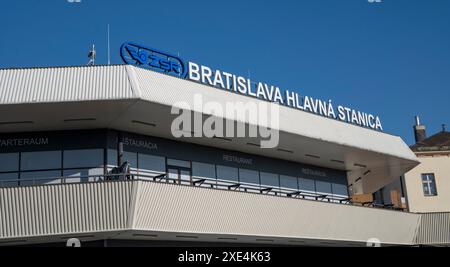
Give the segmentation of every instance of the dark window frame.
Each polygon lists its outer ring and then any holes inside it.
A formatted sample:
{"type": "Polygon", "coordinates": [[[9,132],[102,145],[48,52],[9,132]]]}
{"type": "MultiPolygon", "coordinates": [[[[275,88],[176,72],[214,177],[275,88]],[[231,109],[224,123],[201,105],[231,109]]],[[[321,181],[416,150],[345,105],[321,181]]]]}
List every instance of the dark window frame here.
{"type": "Polygon", "coordinates": [[[421,183],[423,192],[425,197],[436,197],[439,195],[438,192],[437,188],[436,177],[434,173],[422,173],[421,176],[421,183]],[[425,185],[427,185],[429,192],[428,194],[425,190],[425,185]],[[430,181],[429,177],[433,177],[432,178],[430,181]],[[434,188],[434,192],[433,190],[434,188]]]}

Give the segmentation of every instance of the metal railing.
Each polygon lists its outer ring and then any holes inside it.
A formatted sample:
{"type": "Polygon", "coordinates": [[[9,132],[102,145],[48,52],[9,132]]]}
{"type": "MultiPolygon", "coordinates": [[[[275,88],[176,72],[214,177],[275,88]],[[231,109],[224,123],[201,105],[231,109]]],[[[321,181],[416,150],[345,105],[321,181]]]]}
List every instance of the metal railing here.
{"type": "Polygon", "coordinates": [[[348,196],[331,194],[301,190],[301,191],[288,188],[267,185],[260,185],[235,181],[194,177],[188,180],[184,180],[179,178],[170,178],[169,174],[165,173],[153,175],[137,174],[132,173],[128,174],[114,174],[100,175],[78,176],[41,178],[27,179],[0,180],[0,188],[11,187],[22,187],[27,186],[50,185],[85,183],[114,181],[137,180],[161,183],[166,183],[187,186],[200,187],[221,190],[236,191],[259,194],[316,201],[350,205],[356,205],[365,207],[387,209],[399,211],[404,211],[406,210],[396,208],[391,205],[378,205],[374,203],[367,205],[355,203],[348,196]]]}
{"type": "Polygon", "coordinates": [[[227,180],[203,178],[199,177],[193,177],[189,180],[185,180],[178,178],[170,178],[170,174],[165,173],[150,175],[130,173],[128,174],[114,174],[100,175],[78,176],[41,178],[27,179],[0,180],[0,188],[9,187],[16,187],[46,185],[69,184],[83,183],[115,181],[136,180],[161,183],[166,183],[187,186],[200,187],[220,190],[235,191],[250,193],[270,195],[274,196],[307,200],[324,202],[360,206],[370,208],[386,209],[398,211],[407,211],[401,208],[397,208],[392,205],[384,205],[373,203],[353,203],[349,196],[330,194],[305,190],[300,190],[267,185],[261,185],[227,180]]]}
{"type": "Polygon", "coordinates": [[[84,183],[99,182],[137,180],[181,185],[223,190],[270,195],[275,196],[293,198],[326,202],[344,204],[351,204],[351,199],[347,196],[343,196],[306,191],[301,191],[273,186],[258,185],[254,184],[225,180],[194,177],[189,180],[185,180],[177,178],[172,178],[167,174],[150,175],[138,174],[109,174],[105,175],[74,176],[64,177],[53,177],[26,179],[0,180],[0,188],[33,186],[84,183]]]}

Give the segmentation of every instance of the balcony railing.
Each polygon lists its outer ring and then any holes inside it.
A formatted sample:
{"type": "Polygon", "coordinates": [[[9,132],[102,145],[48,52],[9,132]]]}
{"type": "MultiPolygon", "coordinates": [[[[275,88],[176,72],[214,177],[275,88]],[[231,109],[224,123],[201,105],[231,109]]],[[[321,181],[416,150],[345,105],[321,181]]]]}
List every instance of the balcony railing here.
{"type": "MultiPolygon", "coordinates": [[[[272,186],[266,186],[226,180],[213,179],[194,177],[189,180],[185,180],[177,178],[170,178],[169,174],[148,175],[140,174],[110,174],[106,175],[77,176],[63,177],[55,177],[26,179],[0,180],[0,188],[17,187],[45,185],[49,185],[102,182],[121,181],[131,180],[173,184],[184,186],[189,186],[214,189],[219,190],[235,191],[258,194],[270,195],[280,197],[300,199],[349,205],[353,205],[352,199],[347,196],[329,194],[304,190],[302,191],[272,186]]],[[[373,204],[366,207],[379,208],[395,209],[389,205],[379,205],[373,204]]]]}

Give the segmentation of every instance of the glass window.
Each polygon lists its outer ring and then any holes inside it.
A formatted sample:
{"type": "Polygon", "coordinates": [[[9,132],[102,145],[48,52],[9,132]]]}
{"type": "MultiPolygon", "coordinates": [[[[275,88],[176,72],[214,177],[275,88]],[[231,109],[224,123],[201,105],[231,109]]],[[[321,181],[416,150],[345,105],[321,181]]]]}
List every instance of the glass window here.
{"type": "Polygon", "coordinates": [[[100,181],[103,174],[103,169],[101,168],[95,168],[93,169],[82,169],[64,170],[63,175],[66,180],[66,183],[72,183],[89,182],[93,182],[100,181]]]}
{"type": "Polygon", "coordinates": [[[266,173],[262,172],[260,174],[261,182],[261,186],[279,187],[280,185],[279,179],[279,175],[270,173],[266,173]]]}
{"type": "Polygon", "coordinates": [[[21,185],[24,186],[36,185],[45,184],[60,184],[61,182],[61,171],[39,171],[37,172],[23,172],[22,171],[20,181],[21,179],[21,185]]]}
{"type": "Polygon", "coordinates": [[[185,161],[170,159],[168,159],[167,164],[169,166],[173,166],[187,168],[191,168],[191,163],[189,161],[185,161]]]}
{"type": "Polygon", "coordinates": [[[202,163],[194,162],[193,161],[192,166],[193,177],[200,178],[205,179],[203,178],[210,179],[216,179],[216,174],[215,165],[202,163]]]}
{"type": "Polygon", "coordinates": [[[69,183],[74,183],[87,182],[89,179],[89,171],[88,169],[84,169],[82,170],[64,170],[63,176],[66,178],[66,182],[69,183]]]}
{"type": "Polygon", "coordinates": [[[315,183],[315,181],[313,180],[303,178],[299,178],[299,190],[301,191],[316,192],[315,183]]]}
{"type": "Polygon", "coordinates": [[[61,169],[61,151],[46,151],[44,152],[26,152],[21,154],[21,171],[34,170],[40,170],[57,169],[61,169]]]}
{"type": "Polygon", "coordinates": [[[64,151],[64,168],[77,168],[92,167],[96,167],[103,166],[103,149],[92,149],[90,150],[70,150],[64,151]]]}
{"type": "Polygon", "coordinates": [[[0,173],[0,187],[13,187],[18,186],[18,177],[19,177],[18,173],[0,173]]]}
{"type": "Polygon", "coordinates": [[[19,169],[19,153],[8,153],[6,154],[0,154],[0,172],[5,172],[18,171],[19,169]]]}
{"type": "Polygon", "coordinates": [[[137,153],[131,152],[124,152],[124,162],[128,162],[129,163],[131,168],[133,169],[137,169],[138,167],[137,153]]]}
{"type": "Polygon", "coordinates": [[[341,184],[332,184],[333,195],[342,196],[348,196],[348,192],[347,185],[341,184]]]}
{"type": "Polygon", "coordinates": [[[280,184],[281,188],[289,189],[294,190],[292,191],[298,190],[298,180],[296,177],[286,176],[281,175],[280,178],[280,184]]]}
{"type": "Polygon", "coordinates": [[[150,174],[161,174],[166,173],[166,159],[163,157],[149,155],[143,154],[139,154],[139,171],[142,172],[150,174]]]}
{"type": "Polygon", "coordinates": [[[438,195],[437,190],[435,178],[435,175],[433,174],[422,174],[422,182],[425,196],[436,196],[438,195]]]}
{"type": "Polygon", "coordinates": [[[239,180],[239,172],[237,168],[230,167],[218,165],[217,168],[217,178],[220,180],[234,181],[238,182],[239,180]]]}
{"type": "Polygon", "coordinates": [[[245,183],[259,185],[260,183],[259,173],[260,172],[251,170],[243,169],[239,169],[239,180],[241,183],[245,183]]]}
{"type": "Polygon", "coordinates": [[[117,150],[112,149],[108,149],[107,152],[107,158],[108,156],[107,162],[109,166],[114,166],[115,168],[118,164],[118,159],[117,150]]]}
{"type": "Polygon", "coordinates": [[[324,194],[332,195],[332,184],[328,182],[320,181],[316,181],[316,189],[317,193],[324,194]]]}
{"type": "Polygon", "coordinates": [[[425,196],[429,196],[431,195],[431,191],[428,185],[424,184],[423,183],[424,194],[425,196]]]}

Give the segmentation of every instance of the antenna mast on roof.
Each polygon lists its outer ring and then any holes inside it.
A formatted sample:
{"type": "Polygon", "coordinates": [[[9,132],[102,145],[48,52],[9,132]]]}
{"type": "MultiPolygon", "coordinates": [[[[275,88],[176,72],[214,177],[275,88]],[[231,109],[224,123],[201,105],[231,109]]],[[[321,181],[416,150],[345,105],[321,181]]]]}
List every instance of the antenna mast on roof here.
{"type": "Polygon", "coordinates": [[[89,61],[87,65],[92,66],[96,65],[95,64],[96,54],[95,45],[93,45],[92,49],[89,53],[88,55],[89,61]]]}
{"type": "Polygon", "coordinates": [[[107,29],[108,35],[107,33],[108,37],[108,41],[107,39],[108,45],[108,65],[111,65],[111,55],[110,40],[110,25],[109,23],[107,29]]]}

